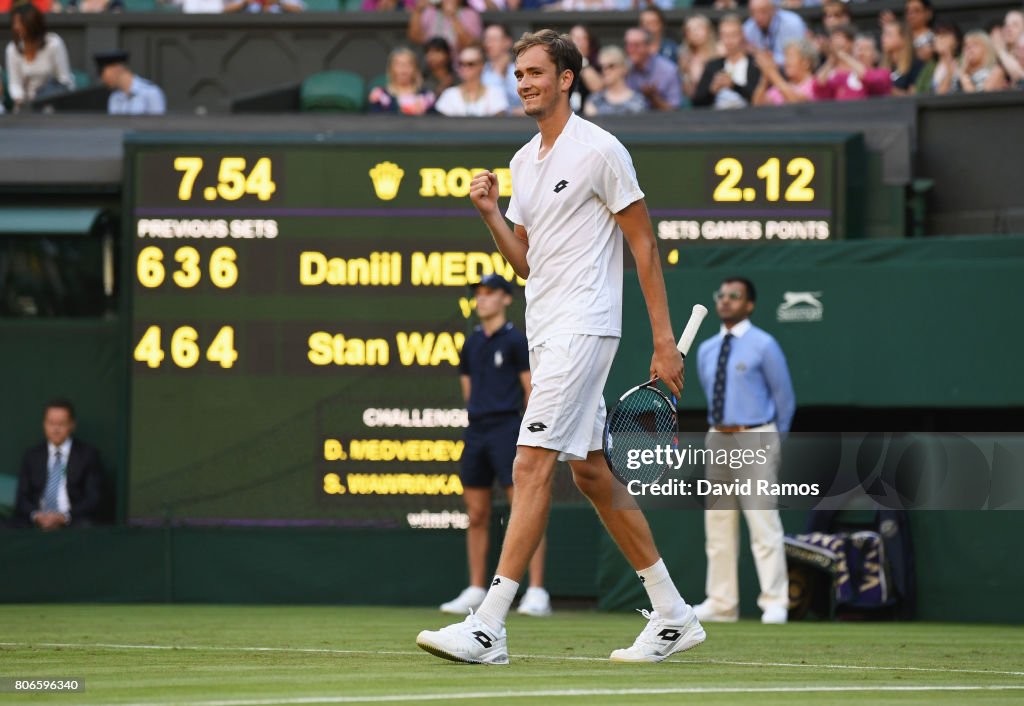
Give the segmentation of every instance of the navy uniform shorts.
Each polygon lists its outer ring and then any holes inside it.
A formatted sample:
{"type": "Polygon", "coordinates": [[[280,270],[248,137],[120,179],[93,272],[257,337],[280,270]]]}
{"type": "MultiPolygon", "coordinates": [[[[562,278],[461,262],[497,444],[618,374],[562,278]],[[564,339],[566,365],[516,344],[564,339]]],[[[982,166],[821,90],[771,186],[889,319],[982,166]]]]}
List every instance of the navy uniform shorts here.
{"type": "Polygon", "coordinates": [[[496,477],[502,487],[512,486],[512,470],[517,448],[521,418],[518,412],[498,417],[469,423],[464,435],[465,446],[462,452],[460,477],[463,487],[482,488],[491,488],[496,477]]]}

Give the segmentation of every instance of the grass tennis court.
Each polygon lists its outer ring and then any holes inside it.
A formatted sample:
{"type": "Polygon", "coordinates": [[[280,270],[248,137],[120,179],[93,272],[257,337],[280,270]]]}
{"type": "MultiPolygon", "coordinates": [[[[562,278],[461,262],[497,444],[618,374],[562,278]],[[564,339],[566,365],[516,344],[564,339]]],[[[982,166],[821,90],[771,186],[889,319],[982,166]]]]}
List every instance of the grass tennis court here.
{"type": "Polygon", "coordinates": [[[346,703],[570,704],[695,703],[821,704],[826,703],[1021,703],[1024,698],[1024,633],[1020,627],[909,623],[859,624],[806,623],[767,627],[751,621],[708,627],[708,643],[659,665],[613,665],[604,660],[612,649],[630,644],[645,622],[639,615],[560,611],[548,620],[511,615],[509,646],[513,664],[507,667],[470,666],[441,661],[418,650],[413,642],[419,629],[447,625],[444,615],[429,609],[356,607],[0,605],[0,676],[84,679],[85,692],[62,694],[0,694],[0,703],[236,705],[346,703]]]}

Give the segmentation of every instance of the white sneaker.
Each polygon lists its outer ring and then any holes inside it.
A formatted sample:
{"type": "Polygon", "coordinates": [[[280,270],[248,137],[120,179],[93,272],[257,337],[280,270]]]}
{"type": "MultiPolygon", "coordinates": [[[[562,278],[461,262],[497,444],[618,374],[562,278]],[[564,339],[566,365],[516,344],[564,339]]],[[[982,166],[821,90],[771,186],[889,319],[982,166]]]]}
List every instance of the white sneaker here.
{"type": "Polygon", "coordinates": [[[530,587],[525,593],[517,609],[517,613],[534,617],[546,617],[551,615],[552,611],[549,594],[544,588],[538,587],[530,587]]]}
{"type": "Polygon", "coordinates": [[[469,586],[460,593],[456,598],[441,605],[440,610],[445,613],[457,615],[468,615],[473,611],[478,609],[482,603],[486,595],[486,589],[476,586],[469,586]]]}
{"type": "Polygon", "coordinates": [[[738,611],[731,613],[726,613],[716,612],[707,600],[693,607],[694,611],[697,617],[700,622],[736,622],[738,619],[738,611]]]}
{"type": "Polygon", "coordinates": [[[505,665],[509,663],[506,632],[504,627],[497,633],[471,612],[464,621],[447,626],[437,631],[422,630],[417,637],[417,645],[422,649],[440,658],[463,663],[505,665]]]}
{"type": "Polygon", "coordinates": [[[763,612],[761,620],[762,624],[786,624],[788,620],[788,611],[786,607],[782,606],[770,606],[763,612]]]}
{"type": "Polygon", "coordinates": [[[656,611],[639,610],[649,620],[648,624],[636,639],[631,647],[613,651],[610,656],[610,661],[631,663],[646,662],[660,662],[675,653],[685,651],[698,646],[706,640],[706,633],[695,615],[691,610],[690,618],[682,624],[672,624],[659,617],[656,611]]]}

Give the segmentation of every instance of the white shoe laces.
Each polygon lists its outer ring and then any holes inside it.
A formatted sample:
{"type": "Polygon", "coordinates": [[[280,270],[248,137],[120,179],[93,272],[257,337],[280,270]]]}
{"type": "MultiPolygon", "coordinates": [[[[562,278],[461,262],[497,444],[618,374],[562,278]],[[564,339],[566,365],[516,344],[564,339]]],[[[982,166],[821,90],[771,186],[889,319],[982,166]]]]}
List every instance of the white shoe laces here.
{"type": "Polygon", "coordinates": [[[644,629],[636,639],[633,646],[636,647],[645,643],[654,645],[660,648],[660,643],[654,639],[654,634],[657,627],[657,623],[664,622],[658,615],[656,611],[649,611],[645,609],[636,609],[640,613],[649,621],[644,629]]]}

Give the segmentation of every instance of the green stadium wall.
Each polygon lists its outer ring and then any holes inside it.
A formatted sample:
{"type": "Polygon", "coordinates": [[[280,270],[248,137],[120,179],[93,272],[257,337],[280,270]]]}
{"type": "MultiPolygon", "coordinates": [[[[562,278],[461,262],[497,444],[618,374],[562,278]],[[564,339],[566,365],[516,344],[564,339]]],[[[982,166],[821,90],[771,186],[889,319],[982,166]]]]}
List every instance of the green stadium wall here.
{"type": "MultiPolygon", "coordinates": [[[[800,404],[866,408],[951,407],[991,411],[1024,406],[1016,351],[1022,342],[1008,307],[1021,300],[1024,239],[974,238],[685,249],[666,275],[677,328],[694,302],[705,302],[723,275],[741,274],[753,278],[760,289],[755,321],[778,337],[789,358],[800,404]],[[820,292],[821,321],[779,322],[776,310],[786,292],[820,292]]],[[[216,602],[436,604],[463,586],[463,533],[455,531],[387,530],[103,527],[45,535],[31,531],[0,532],[0,563],[8,580],[0,584],[0,601],[216,602]]],[[[73,398],[79,410],[79,434],[101,448],[112,485],[123,489],[128,471],[119,465],[124,456],[127,342],[120,321],[0,321],[0,355],[5,373],[5,393],[0,399],[2,473],[15,474],[22,450],[39,439],[42,404],[55,394],[73,398]]],[[[918,617],[927,620],[1024,622],[1019,594],[1024,568],[1014,557],[1024,523],[1020,512],[915,512],[912,521],[919,584],[918,617]]],[[[585,504],[558,506],[552,517],[549,587],[556,596],[598,599],[601,609],[618,610],[645,606],[641,588],[585,504]]],[[[660,511],[650,517],[662,551],[688,598],[703,597],[704,565],[701,513],[660,511]]],[[[643,315],[626,317],[624,341],[607,389],[624,390],[648,369],[649,334],[643,315]]],[[[755,616],[756,581],[748,551],[741,561],[742,612],[755,616]]],[[[692,369],[683,406],[697,414],[704,404],[692,369]]],[[[627,276],[625,299],[628,311],[643,311],[634,277],[627,276]]],[[[801,531],[806,516],[795,512],[784,516],[787,532],[801,531]]],[[[713,332],[708,323],[700,338],[713,332]]]]}

